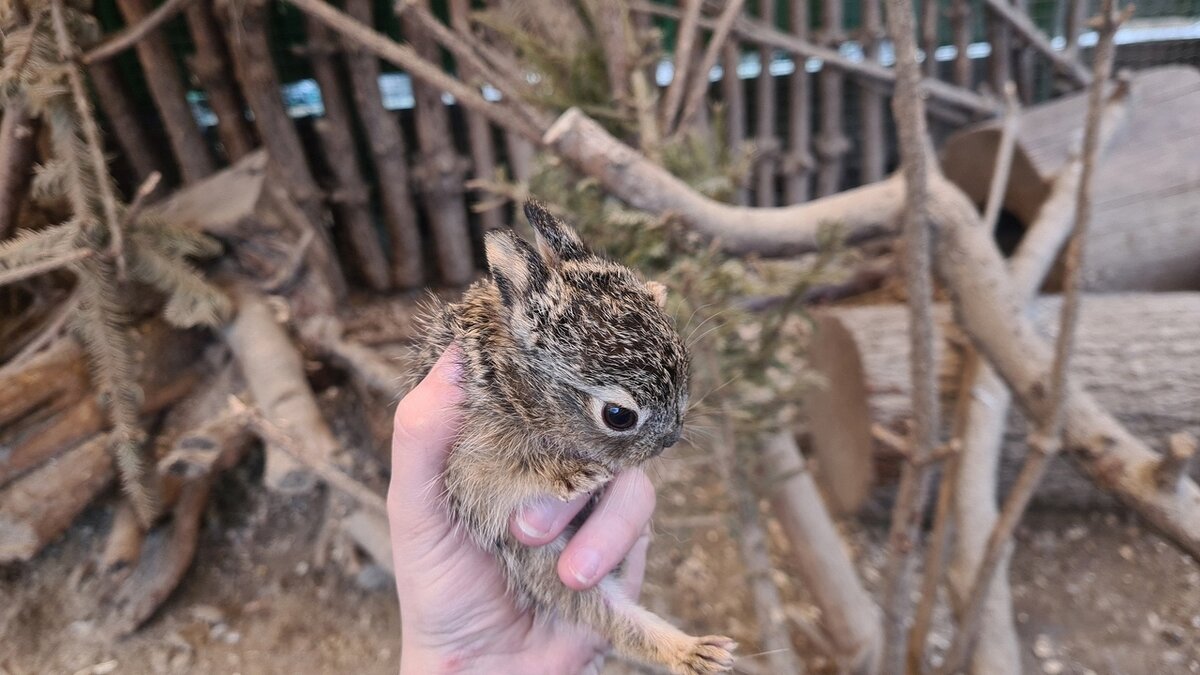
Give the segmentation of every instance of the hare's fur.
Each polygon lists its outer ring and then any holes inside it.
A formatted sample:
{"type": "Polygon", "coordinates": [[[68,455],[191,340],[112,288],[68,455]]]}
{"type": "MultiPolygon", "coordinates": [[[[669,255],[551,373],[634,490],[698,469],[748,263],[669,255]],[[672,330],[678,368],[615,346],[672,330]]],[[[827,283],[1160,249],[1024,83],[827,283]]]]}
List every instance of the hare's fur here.
{"type": "Polygon", "coordinates": [[[575,232],[533,201],[524,208],[537,236],[536,248],[507,230],[487,234],[486,245],[491,278],[474,283],[457,303],[431,308],[418,354],[418,370],[423,374],[452,342],[461,352],[464,424],[445,470],[446,499],[454,516],[477,544],[497,556],[516,601],[544,615],[552,613],[597,631],[621,654],[684,674],[720,672],[732,668],[734,641],[720,636],[692,637],[627,598],[611,575],[593,589],[576,593],[559,580],[555,564],[574,528],[547,546],[532,548],[519,544],[507,530],[513,512],[531,499],[548,494],[566,499],[599,489],[621,469],[641,464],[677,440],[687,402],[688,352],[661,306],[663,287],[640,279],[630,269],[589,252],[575,232]],[[607,428],[598,416],[601,402],[637,407],[640,424],[624,433],[607,428]]]}

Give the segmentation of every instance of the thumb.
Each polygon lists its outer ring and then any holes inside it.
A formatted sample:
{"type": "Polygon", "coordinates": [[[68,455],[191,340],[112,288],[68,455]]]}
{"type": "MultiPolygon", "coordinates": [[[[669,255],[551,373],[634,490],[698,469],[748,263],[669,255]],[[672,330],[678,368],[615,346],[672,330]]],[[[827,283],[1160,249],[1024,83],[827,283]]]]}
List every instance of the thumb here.
{"type": "Polygon", "coordinates": [[[446,517],[444,509],[440,506],[444,488],[441,479],[449,452],[461,426],[461,412],[458,407],[464,395],[459,385],[461,375],[460,350],[452,344],[441,356],[422,381],[398,403],[394,419],[392,446],[392,471],[388,497],[388,511],[394,527],[420,523],[430,524],[446,517]]]}

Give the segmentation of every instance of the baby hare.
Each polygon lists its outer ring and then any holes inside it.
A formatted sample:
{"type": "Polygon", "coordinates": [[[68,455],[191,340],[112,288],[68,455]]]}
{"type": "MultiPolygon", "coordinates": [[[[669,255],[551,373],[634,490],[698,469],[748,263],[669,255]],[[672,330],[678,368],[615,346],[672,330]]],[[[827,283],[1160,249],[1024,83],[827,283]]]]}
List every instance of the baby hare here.
{"type": "Polygon", "coordinates": [[[624,595],[613,574],[582,593],[569,589],[558,578],[555,564],[570,535],[586,516],[587,509],[557,541],[537,549],[521,545],[508,532],[509,519],[519,506],[548,493],[565,500],[600,488],[620,470],[642,464],[678,441],[687,403],[689,355],[663,307],[665,288],[659,283],[642,281],[632,270],[592,253],[572,229],[549,213],[540,203],[526,202],[525,212],[536,233],[536,247],[507,230],[486,235],[486,253],[492,278],[472,284],[458,303],[438,306],[426,320],[425,338],[419,349],[418,366],[423,374],[453,341],[461,347],[464,427],[448,459],[445,475],[446,498],[455,517],[478,545],[496,555],[517,603],[589,627],[610,641],[617,653],[685,675],[726,671],[732,667],[735,642],[723,636],[691,637],[624,595]]]}

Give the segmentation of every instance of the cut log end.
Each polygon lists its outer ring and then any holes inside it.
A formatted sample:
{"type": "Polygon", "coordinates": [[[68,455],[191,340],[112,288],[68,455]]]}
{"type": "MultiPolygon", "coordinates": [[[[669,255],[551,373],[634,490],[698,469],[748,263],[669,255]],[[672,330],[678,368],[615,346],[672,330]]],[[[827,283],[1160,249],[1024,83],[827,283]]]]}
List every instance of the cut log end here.
{"type": "Polygon", "coordinates": [[[813,439],[815,472],[821,479],[821,484],[827,500],[835,511],[844,513],[856,510],[864,501],[874,482],[872,420],[868,405],[867,378],[857,350],[849,347],[854,344],[854,338],[836,315],[820,316],[810,349],[810,358],[825,381],[822,387],[806,400],[810,431],[813,439]]]}

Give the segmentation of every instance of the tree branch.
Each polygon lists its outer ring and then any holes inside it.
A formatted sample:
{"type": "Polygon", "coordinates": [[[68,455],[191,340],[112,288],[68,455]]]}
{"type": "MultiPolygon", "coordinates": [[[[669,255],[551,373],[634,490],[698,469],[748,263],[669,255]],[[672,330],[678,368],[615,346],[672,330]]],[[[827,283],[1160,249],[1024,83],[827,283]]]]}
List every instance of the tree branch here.
{"type": "Polygon", "coordinates": [[[195,0],[168,0],[153,11],[133,24],[112,35],[83,54],[81,60],[86,65],[111,58],[131,47],[186,8],[195,0]]]}

